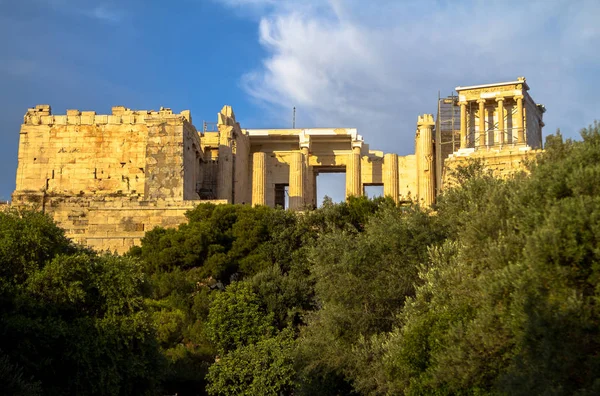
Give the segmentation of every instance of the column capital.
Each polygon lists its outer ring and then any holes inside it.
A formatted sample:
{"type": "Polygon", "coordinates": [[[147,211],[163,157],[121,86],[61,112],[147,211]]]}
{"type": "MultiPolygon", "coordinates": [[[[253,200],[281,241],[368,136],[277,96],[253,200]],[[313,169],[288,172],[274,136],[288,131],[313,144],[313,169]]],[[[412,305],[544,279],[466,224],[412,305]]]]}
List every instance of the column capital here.
{"type": "Polygon", "coordinates": [[[512,97],[516,100],[521,99],[521,100],[525,98],[524,97],[523,95],[515,95],[512,97]]]}
{"type": "Polygon", "coordinates": [[[460,101],[457,103],[461,106],[466,106],[468,102],[466,101],[460,101]]]}
{"type": "Polygon", "coordinates": [[[483,103],[485,104],[487,101],[487,99],[483,98],[479,98],[477,101],[478,104],[483,103]]]}
{"type": "Polygon", "coordinates": [[[494,101],[498,102],[502,102],[507,98],[503,97],[499,97],[494,99],[496,100],[494,101]]]}
{"type": "Polygon", "coordinates": [[[427,126],[431,127],[431,126],[435,125],[434,119],[432,114],[424,114],[420,116],[418,116],[417,126],[421,127],[422,126],[427,126]]]}
{"type": "Polygon", "coordinates": [[[311,144],[311,140],[310,135],[306,134],[304,130],[299,134],[299,145],[300,149],[307,148],[310,152],[311,144]]]}

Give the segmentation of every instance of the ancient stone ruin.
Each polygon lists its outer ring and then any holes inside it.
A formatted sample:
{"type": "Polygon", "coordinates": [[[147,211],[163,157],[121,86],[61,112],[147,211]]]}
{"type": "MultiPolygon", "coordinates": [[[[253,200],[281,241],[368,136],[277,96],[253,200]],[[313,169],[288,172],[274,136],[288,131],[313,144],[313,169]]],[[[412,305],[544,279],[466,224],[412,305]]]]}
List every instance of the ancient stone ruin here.
{"type": "Polygon", "coordinates": [[[466,158],[478,158],[501,176],[522,168],[523,159],[541,150],[544,107],[532,101],[524,77],[515,81],[457,88],[458,97],[444,98],[442,103],[452,116],[450,125],[441,109],[436,119],[429,113],[418,117],[415,141],[415,154],[403,156],[371,149],[355,128],[276,129],[243,129],[237,121],[231,107],[225,105],[218,115],[215,131],[195,128],[189,110],[176,114],[166,107],[156,111],[132,110],[121,106],[113,107],[111,115],[99,115],[92,111],[67,110],[66,115],[53,115],[49,105],[39,105],[28,110],[21,125],[16,185],[12,206],[35,206],[51,215],[73,240],[97,249],[124,252],[139,242],[145,232],[156,226],[173,227],[185,221],[184,213],[201,202],[285,206],[296,211],[316,206],[316,178],[319,173],[340,172],[346,173],[346,196],[364,194],[364,186],[383,186],[384,194],[399,202],[415,201],[430,206],[443,188],[447,168],[466,162],[466,158]]]}

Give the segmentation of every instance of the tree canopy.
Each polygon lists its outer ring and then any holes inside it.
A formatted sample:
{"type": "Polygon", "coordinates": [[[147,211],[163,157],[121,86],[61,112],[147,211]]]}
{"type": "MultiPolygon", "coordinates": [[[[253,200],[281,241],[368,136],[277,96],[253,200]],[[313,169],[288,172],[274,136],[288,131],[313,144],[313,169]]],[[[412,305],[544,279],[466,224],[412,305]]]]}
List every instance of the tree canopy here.
{"type": "Polygon", "coordinates": [[[175,229],[155,228],[125,256],[99,254],[72,244],[48,217],[37,212],[0,212],[0,388],[6,394],[40,394],[317,395],[406,395],[515,394],[590,395],[600,393],[600,179],[600,124],[582,130],[582,140],[564,140],[559,133],[548,137],[545,152],[529,164],[526,171],[502,180],[494,177],[476,162],[455,171],[456,184],[442,193],[433,209],[396,204],[389,198],[352,197],[342,204],[325,203],[321,208],[303,213],[241,205],[200,205],[187,214],[188,222],[175,229]]]}

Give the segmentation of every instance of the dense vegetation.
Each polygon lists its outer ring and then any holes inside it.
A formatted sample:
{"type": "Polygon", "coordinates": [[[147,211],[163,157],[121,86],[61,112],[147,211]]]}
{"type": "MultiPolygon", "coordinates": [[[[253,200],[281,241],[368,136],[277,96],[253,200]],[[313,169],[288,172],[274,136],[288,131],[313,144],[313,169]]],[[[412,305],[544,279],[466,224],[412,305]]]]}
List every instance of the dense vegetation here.
{"type": "Polygon", "coordinates": [[[326,203],[321,209],[301,214],[263,207],[201,205],[188,214],[189,222],[176,229],[148,231],[140,246],[123,257],[95,253],[71,244],[50,220],[40,213],[0,212],[0,386],[3,394],[103,394],[320,395],[591,394],[600,394],[600,124],[582,130],[582,141],[563,140],[559,134],[547,138],[546,153],[530,166],[530,172],[498,181],[474,163],[456,173],[457,186],[445,192],[432,212],[415,206],[396,206],[388,199],[354,198],[343,204],[326,203]]]}

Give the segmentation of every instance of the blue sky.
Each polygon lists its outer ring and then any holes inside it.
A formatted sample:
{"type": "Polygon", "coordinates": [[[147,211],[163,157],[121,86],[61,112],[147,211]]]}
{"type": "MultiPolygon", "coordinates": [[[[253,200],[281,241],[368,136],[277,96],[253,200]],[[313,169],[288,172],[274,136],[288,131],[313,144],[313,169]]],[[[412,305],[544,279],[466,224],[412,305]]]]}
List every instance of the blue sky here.
{"type": "MultiPolygon", "coordinates": [[[[526,75],[533,98],[547,106],[545,135],[559,128],[566,137],[577,137],[579,129],[600,118],[600,41],[600,1],[451,1],[339,0],[168,0],[0,0],[0,117],[3,121],[0,151],[0,199],[8,199],[14,188],[19,130],[26,109],[36,104],[50,104],[57,115],[69,108],[107,113],[114,104],[137,109],[156,109],[162,106],[178,111],[190,109],[198,127],[202,120],[214,121],[222,105],[232,105],[243,128],[290,127],[292,106],[297,106],[297,127],[336,126],[357,127],[372,148],[403,154],[413,153],[415,123],[418,114],[435,112],[438,90],[445,96],[457,86],[509,80],[526,75]]],[[[320,195],[343,196],[343,176],[320,179],[320,195]]]]}

